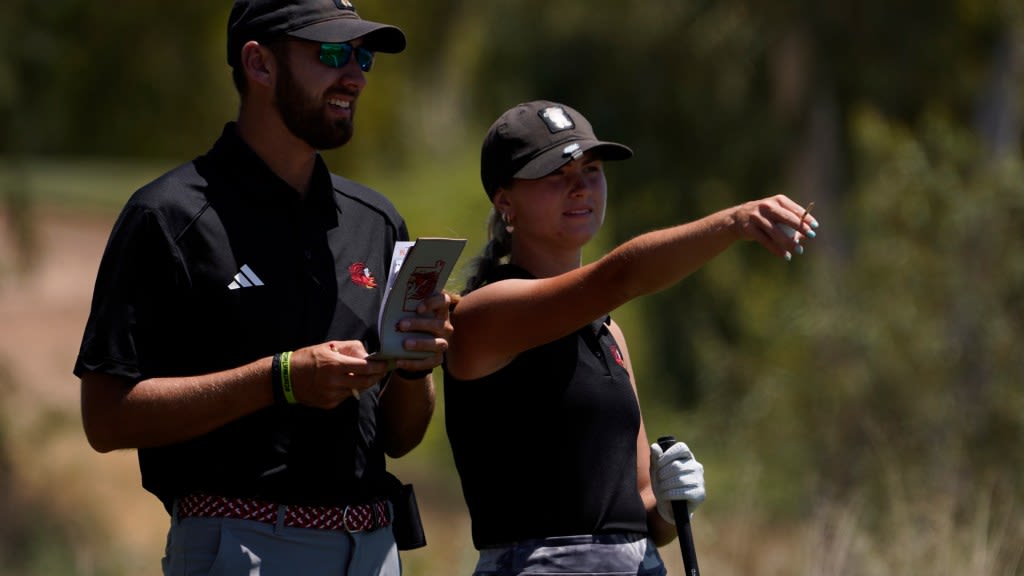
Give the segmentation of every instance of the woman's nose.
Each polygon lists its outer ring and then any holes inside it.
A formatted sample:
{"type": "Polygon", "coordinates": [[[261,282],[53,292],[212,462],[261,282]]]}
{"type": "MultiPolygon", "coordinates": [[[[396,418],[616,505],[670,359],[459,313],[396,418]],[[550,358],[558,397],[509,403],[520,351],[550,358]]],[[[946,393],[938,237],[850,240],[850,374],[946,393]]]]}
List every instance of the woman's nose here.
{"type": "Polygon", "coordinates": [[[574,197],[583,195],[589,192],[589,183],[587,178],[585,178],[583,174],[575,174],[570,177],[570,195],[574,196],[574,197]]]}

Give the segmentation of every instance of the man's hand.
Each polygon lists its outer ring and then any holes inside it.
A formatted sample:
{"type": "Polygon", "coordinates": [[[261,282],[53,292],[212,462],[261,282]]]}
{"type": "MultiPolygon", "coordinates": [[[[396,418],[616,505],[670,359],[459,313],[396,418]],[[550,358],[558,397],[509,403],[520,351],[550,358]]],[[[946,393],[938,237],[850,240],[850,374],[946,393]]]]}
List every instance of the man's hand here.
{"type": "Polygon", "coordinates": [[[359,392],[373,386],[385,376],[388,370],[387,362],[366,360],[367,353],[362,343],[358,341],[332,341],[296,350],[291,357],[292,384],[296,403],[327,409],[333,408],[351,396],[358,396],[359,392]]]}
{"type": "Polygon", "coordinates": [[[421,359],[398,359],[395,367],[412,372],[431,370],[442,363],[453,329],[450,319],[451,296],[443,292],[434,295],[422,302],[417,309],[418,316],[402,319],[398,329],[403,332],[420,333],[418,337],[404,339],[404,349],[432,353],[429,357],[421,359]]]}

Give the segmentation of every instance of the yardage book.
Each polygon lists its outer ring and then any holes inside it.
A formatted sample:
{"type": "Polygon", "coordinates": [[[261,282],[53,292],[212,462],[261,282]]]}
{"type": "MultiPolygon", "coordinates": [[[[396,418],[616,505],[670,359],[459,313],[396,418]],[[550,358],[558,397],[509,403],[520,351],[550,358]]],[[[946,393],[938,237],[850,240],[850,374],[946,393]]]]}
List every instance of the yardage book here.
{"type": "Polygon", "coordinates": [[[466,239],[431,237],[421,237],[413,241],[396,242],[393,253],[388,278],[378,319],[378,328],[382,348],[370,356],[374,359],[425,358],[427,353],[404,350],[402,342],[416,333],[410,332],[400,332],[397,327],[400,319],[416,316],[417,306],[424,300],[443,289],[466,243],[466,239]]]}

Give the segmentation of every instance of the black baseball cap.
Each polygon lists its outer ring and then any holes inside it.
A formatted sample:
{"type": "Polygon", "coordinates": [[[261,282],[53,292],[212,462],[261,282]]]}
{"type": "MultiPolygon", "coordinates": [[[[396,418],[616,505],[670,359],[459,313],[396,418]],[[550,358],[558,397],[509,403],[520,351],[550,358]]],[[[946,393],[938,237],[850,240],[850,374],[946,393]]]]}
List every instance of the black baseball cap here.
{"type": "Polygon", "coordinates": [[[251,39],[264,44],[285,35],[320,42],[345,42],[364,37],[364,47],[375,52],[398,53],[403,51],[406,45],[406,37],[398,27],[361,19],[350,0],[235,0],[228,20],[227,47],[228,64],[234,67],[239,63],[242,46],[251,39]]]}
{"type": "Polygon", "coordinates": [[[542,178],[588,151],[595,150],[603,160],[624,160],[633,156],[632,150],[622,144],[597,140],[591,125],[582,114],[569,106],[545,100],[537,100],[519,104],[503,113],[492,125],[485,136],[481,153],[481,177],[485,191],[491,198],[499,187],[509,182],[512,178],[533,179],[542,178]]]}

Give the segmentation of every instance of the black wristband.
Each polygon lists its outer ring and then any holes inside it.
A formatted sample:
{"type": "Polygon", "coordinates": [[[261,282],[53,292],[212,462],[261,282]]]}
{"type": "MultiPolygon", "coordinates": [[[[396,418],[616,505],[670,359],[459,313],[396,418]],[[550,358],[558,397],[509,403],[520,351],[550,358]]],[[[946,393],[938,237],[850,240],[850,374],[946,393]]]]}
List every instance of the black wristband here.
{"type": "Polygon", "coordinates": [[[393,370],[397,375],[406,380],[417,380],[422,379],[432,374],[433,370],[432,369],[417,371],[411,371],[399,368],[393,370]]]}
{"type": "Polygon", "coordinates": [[[273,354],[271,369],[271,379],[274,404],[279,405],[286,405],[288,403],[284,395],[281,379],[281,371],[280,367],[281,359],[281,353],[273,354]]]}

